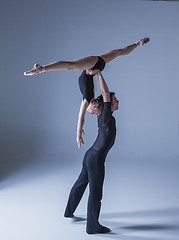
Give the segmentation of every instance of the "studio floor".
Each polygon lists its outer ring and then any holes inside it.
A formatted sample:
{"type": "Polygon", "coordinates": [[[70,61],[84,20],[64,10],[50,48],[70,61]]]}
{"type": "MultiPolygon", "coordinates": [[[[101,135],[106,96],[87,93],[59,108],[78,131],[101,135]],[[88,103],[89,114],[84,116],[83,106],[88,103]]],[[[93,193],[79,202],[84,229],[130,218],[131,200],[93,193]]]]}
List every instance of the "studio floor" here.
{"type": "MultiPolygon", "coordinates": [[[[153,161],[147,163],[129,161],[118,163],[118,169],[114,164],[110,165],[110,157],[106,165],[106,176],[104,186],[104,192],[100,220],[102,224],[111,228],[112,232],[109,234],[88,235],[85,230],[86,224],[86,220],[77,222],[72,221],[63,217],[64,210],[70,189],[76,178],[80,170],[78,165],[72,168],[58,168],[52,169],[48,166],[44,167],[36,165],[27,168],[22,171],[17,172],[2,181],[1,180],[0,205],[0,239],[5,240],[42,240],[62,240],[67,240],[76,239],[80,240],[91,239],[145,240],[179,240],[179,205],[177,205],[178,193],[178,185],[177,162],[171,166],[170,162],[157,163],[153,161]]],[[[86,206],[88,194],[88,188],[76,212],[76,216],[86,219],[86,206]]]]}

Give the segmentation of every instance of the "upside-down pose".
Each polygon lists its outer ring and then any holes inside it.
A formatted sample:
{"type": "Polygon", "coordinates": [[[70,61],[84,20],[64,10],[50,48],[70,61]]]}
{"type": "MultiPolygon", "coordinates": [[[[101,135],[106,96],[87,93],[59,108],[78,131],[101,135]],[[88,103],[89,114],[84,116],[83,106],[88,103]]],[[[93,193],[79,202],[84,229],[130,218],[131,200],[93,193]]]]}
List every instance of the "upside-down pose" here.
{"type": "Polygon", "coordinates": [[[57,61],[53,63],[47,65],[41,66],[39,64],[35,64],[32,70],[25,72],[24,71],[24,75],[29,76],[36,75],[47,71],[60,70],[84,70],[79,78],[79,84],[81,92],[82,92],[83,98],[80,109],[78,118],[77,135],[77,139],[78,148],[80,148],[82,143],[84,143],[83,141],[82,134],[84,134],[83,127],[85,119],[85,114],[88,107],[91,101],[94,97],[94,93],[93,74],[88,70],[93,69],[99,69],[101,72],[104,68],[106,63],[108,63],[117,57],[121,55],[126,55],[133,51],[137,46],[141,46],[147,43],[151,39],[147,38],[143,38],[135,43],[124,48],[120,49],[111,50],[111,51],[104,53],[98,56],[90,56],[73,61],[57,61]],[[86,71],[87,68],[87,73],[86,71]]]}
{"type": "Polygon", "coordinates": [[[111,232],[109,228],[103,226],[98,222],[101,204],[104,175],[104,163],[108,152],[113,145],[115,140],[116,132],[115,120],[111,113],[118,109],[118,101],[116,98],[114,93],[109,93],[109,91],[105,81],[100,71],[104,69],[106,63],[111,61],[118,56],[128,54],[138,46],[143,45],[149,41],[149,38],[144,38],[131,45],[121,49],[113,50],[98,56],[91,56],[70,62],[64,61],[58,61],[41,67],[39,64],[35,64],[32,70],[24,73],[26,75],[36,75],[36,74],[52,70],[84,70],[79,78],[79,84],[83,97],[79,114],[77,132],[77,139],[78,147],[80,148],[83,141],[82,134],[83,132],[84,118],[86,110],[89,112],[98,116],[98,125],[99,129],[97,138],[91,148],[86,153],[84,157],[82,170],[77,180],[71,190],[65,212],[64,216],[72,218],[74,217],[74,213],[89,182],[89,194],[87,214],[87,223],[86,230],[88,234],[101,233],[106,233],[111,232]],[[101,96],[94,100],[94,90],[93,77],[96,73],[98,75],[100,92],[101,92],[101,96]]]}
{"type": "Polygon", "coordinates": [[[105,167],[105,159],[109,150],[113,145],[115,140],[116,132],[115,118],[112,116],[112,112],[118,109],[118,101],[115,96],[114,92],[110,93],[106,83],[100,71],[98,70],[90,70],[91,74],[97,73],[99,80],[99,85],[101,96],[96,99],[93,99],[88,106],[87,111],[98,116],[98,125],[99,129],[97,138],[91,148],[86,151],[83,161],[83,166],[80,174],[77,180],[73,186],[70,193],[64,216],[70,218],[74,217],[74,213],[81,199],[86,188],[89,182],[89,195],[87,213],[87,223],[86,230],[88,234],[102,233],[106,233],[110,232],[110,229],[106,227],[101,225],[98,220],[100,211],[102,195],[105,167]]]}

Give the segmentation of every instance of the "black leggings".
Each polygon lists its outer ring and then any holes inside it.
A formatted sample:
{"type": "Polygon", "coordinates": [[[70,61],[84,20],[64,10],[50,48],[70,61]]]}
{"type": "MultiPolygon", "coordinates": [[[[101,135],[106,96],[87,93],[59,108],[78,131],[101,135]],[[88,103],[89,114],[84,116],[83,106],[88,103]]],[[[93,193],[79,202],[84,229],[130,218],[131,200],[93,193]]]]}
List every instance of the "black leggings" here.
{"type": "Polygon", "coordinates": [[[67,205],[64,216],[67,217],[72,217],[81,199],[86,188],[88,183],[89,183],[89,193],[87,213],[87,232],[90,233],[97,232],[101,225],[99,224],[98,220],[100,211],[102,195],[103,184],[104,180],[105,168],[104,166],[105,158],[100,152],[98,152],[92,148],[90,148],[86,153],[84,157],[82,170],[77,180],[73,186],[70,193],[67,205]]]}

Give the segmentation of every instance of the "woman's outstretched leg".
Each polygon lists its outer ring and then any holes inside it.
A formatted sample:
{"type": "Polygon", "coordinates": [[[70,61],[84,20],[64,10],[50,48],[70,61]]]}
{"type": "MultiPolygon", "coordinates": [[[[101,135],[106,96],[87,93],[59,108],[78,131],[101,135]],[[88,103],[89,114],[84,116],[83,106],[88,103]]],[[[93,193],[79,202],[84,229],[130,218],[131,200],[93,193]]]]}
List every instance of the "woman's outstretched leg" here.
{"type": "Polygon", "coordinates": [[[40,73],[48,71],[61,70],[81,70],[90,69],[95,65],[98,60],[97,56],[90,56],[83,58],[72,61],[58,61],[42,66],[38,65],[40,64],[35,64],[32,70],[25,72],[24,71],[24,75],[30,76],[39,74],[40,73]]]}
{"type": "Polygon", "coordinates": [[[106,63],[107,63],[111,61],[117,57],[121,55],[126,55],[133,51],[137,46],[141,46],[145,44],[151,40],[148,38],[144,38],[140,40],[133,44],[121,49],[118,49],[112,50],[103,54],[99,55],[102,59],[103,58],[106,63]]]}
{"type": "MultiPolygon", "coordinates": [[[[25,72],[24,71],[24,75],[30,76],[38,74],[44,72],[48,71],[61,70],[80,70],[91,69],[96,64],[98,60],[97,56],[89,56],[84,58],[83,58],[72,61],[58,61],[42,66],[38,64],[35,64],[32,70],[25,72]]],[[[121,49],[118,49],[112,50],[103,54],[99,55],[103,60],[107,63],[111,61],[117,57],[121,55],[125,55],[130,53],[131,52],[138,46],[144,45],[145,43],[149,42],[150,39],[148,38],[144,38],[131,45],[121,49]]]]}

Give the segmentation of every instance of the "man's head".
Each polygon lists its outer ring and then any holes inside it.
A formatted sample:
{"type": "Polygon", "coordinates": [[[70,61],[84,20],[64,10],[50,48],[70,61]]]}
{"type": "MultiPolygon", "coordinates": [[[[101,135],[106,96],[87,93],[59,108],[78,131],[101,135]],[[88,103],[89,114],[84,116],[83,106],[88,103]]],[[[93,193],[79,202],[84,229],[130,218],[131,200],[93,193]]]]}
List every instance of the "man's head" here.
{"type": "MultiPolygon", "coordinates": [[[[95,99],[94,98],[90,101],[90,105],[88,107],[86,111],[87,111],[91,114],[97,115],[101,115],[101,114],[103,107],[104,104],[102,95],[101,95],[95,99]]],[[[115,94],[114,92],[110,92],[111,106],[111,110],[112,112],[118,109],[118,105],[119,101],[116,99],[115,94]]]]}
{"type": "Polygon", "coordinates": [[[117,110],[118,110],[119,101],[116,97],[115,94],[113,94],[111,102],[111,111],[113,112],[117,110]]]}

